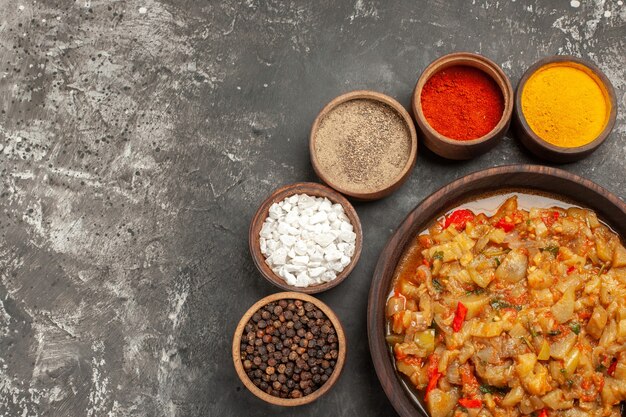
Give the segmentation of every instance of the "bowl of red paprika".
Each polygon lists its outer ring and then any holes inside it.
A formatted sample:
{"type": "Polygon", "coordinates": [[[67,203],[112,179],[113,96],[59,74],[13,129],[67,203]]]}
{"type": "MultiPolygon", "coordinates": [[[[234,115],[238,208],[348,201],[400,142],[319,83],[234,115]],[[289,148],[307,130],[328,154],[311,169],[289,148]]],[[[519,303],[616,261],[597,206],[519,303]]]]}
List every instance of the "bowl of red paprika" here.
{"type": "Polygon", "coordinates": [[[417,82],[412,97],[412,108],[414,117],[421,132],[426,147],[438,155],[448,159],[459,160],[471,159],[488,151],[498,144],[509,128],[513,111],[514,95],[509,78],[496,63],[481,55],[467,52],[458,52],[443,56],[432,62],[423,72],[417,82]]]}

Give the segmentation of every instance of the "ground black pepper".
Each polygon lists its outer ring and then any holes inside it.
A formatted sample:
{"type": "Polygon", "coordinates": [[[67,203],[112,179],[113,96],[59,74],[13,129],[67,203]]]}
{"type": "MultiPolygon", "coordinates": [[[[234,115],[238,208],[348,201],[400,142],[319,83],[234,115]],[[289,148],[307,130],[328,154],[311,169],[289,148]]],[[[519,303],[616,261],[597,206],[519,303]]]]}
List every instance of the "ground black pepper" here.
{"type": "Polygon", "coordinates": [[[393,184],[408,162],[411,148],[411,136],[404,120],[393,108],[381,102],[368,99],[354,99],[341,104],[329,111],[321,120],[315,134],[315,149],[317,161],[320,169],[334,184],[350,192],[363,193],[375,192],[393,184]]]}
{"type": "Polygon", "coordinates": [[[244,328],[240,350],[243,367],[253,384],[268,394],[282,398],[298,398],[309,395],[321,387],[332,375],[338,355],[338,341],[335,330],[327,316],[312,303],[299,300],[280,300],[268,304],[254,314],[244,328]]]}

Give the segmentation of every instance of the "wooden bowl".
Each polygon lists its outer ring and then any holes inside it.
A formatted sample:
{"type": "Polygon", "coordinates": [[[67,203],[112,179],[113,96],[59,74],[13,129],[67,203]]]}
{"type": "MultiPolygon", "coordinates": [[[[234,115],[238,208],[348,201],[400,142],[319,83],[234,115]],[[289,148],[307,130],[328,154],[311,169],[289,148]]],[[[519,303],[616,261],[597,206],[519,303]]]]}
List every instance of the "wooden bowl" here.
{"type": "Polygon", "coordinates": [[[261,205],[255,214],[250,225],[249,234],[249,247],[254,263],[262,275],[271,283],[283,290],[301,292],[311,294],[322,292],[339,285],[350,273],[357,263],[361,253],[363,235],[359,217],[350,202],[337,192],[321,184],[308,182],[302,182],[284,186],[274,191],[261,205]],[[271,205],[295,194],[306,194],[310,196],[327,197],[331,202],[341,204],[353,227],[356,237],[354,254],[349,264],[337,276],[334,280],[322,284],[306,287],[298,287],[290,285],[282,278],[274,273],[265,261],[265,256],[261,253],[259,240],[260,236],[260,231],[265,220],[268,216],[269,209],[271,205]]]}
{"type": "Polygon", "coordinates": [[[551,56],[540,60],[531,66],[523,75],[517,87],[515,98],[514,132],[527,149],[540,158],[557,163],[565,163],[577,161],[587,156],[596,150],[605,140],[613,129],[616,120],[617,110],[617,105],[615,92],[610,81],[600,69],[591,62],[572,56],[551,56]],[[538,70],[546,65],[555,63],[569,63],[593,76],[604,90],[607,102],[611,107],[608,121],[604,129],[592,142],[579,147],[567,148],[554,145],[544,140],[534,133],[528,124],[522,110],[521,99],[523,90],[530,77],[538,70]]]}
{"type": "Polygon", "coordinates": [[[468,175],[451,183],[437,191],[422,201],[406,218],[388,241],[379,258],[371,284],[368,303],[368,334],[370,350],[377,375],[386,394],[396,410],[403,417],[428,416],[423,400],[410,390],[405,388],[394,368],[393,358],[385,340],[385,305],[396,266],[408,243],[434,219],[455,207],[461,202],[491,192],[517,188],[536,190],[580,205],[595,210],[600,218],[622,236],[626,238],[626,203],[605,189],[590,181],[562,170],[548,167],[532,165],[512,165],[488,169],[468,175]]]}
{"type": "Polygon", "coordinates": [[[380,199],[389,195],[401,186],[406,180],[415,164],[417,152],[417,137],[415,127],[412,118],[405,108],[398,102],[394,99],[384,94],[368,90],[357,90],[338,96],[326,105],[320,112],[316,118],[311,128],[309,146],[311,162],[314,170],[319,178],[325,183],[334,189],[358,201],[370,201],[380,199]],[[411,144],[407,161],[404,167],[392,183],[384,187],[371,192],[364,193],[351,190],[342,187],[337,184],[335,179],[323,170],[319,162],[316,147],[316,134],[323,118],[336,107],[345,102],[359,99],[366,99],[383,103],[389,106],[397,112],[404,121],[410,135],[411,144]]]}
{"type": "Polygon", "coordinates": [[[233,361],[237,374],[244,385],[250,392],[259,398],[271,404],[281,406],[297,406],[307,404],[316,400],[328,392],[337,381],[341,373],[345,360],[347,349],[346,339],[343,328],[338,318],[330,308],[321,301],[311,296],[305,294],[294,292],[283,292],[273,294],[261,299],[248,309],[241,319],[235,330],[232,347],[232,355],[233,361]],[[312,303],[324,312],[325,315],[329,318],[335,329],[338,341],[338,357],[336,361],[336,365],[330,377],[320,388],[309,395],[294,399],[287,399],[276,397],[266,393],[254,385],[244,370],[241,358],[240,346],[245,326],[255,312],[269,303],[283,299],[294,299],[312,303]]]}
{"type": "Polygon", "coordinates": [[[467,160],[483,154],[498,144],[507,131],[510,124],[513,108],[513,90],[509,79],[503,71],[497,64],[485,57],[477,54],[466,52],[458,52],[443,56],[432,62],[423,72],[417,82],[412,97],[412,106],[413,114],[423,136],[425,145],[432,151],[442,157],[455,160],[467,160]],[[471,140],[458,140],[447,138],[431,127],[424,115],[421,103],[421,94],[424,86],[431,76],[444,69],[454,66],[471,66],[481,70],[495,81],[501,90],[504,100],[504,108],[502,116],[497,125],[487,134],[479,138],[471,140]]]}

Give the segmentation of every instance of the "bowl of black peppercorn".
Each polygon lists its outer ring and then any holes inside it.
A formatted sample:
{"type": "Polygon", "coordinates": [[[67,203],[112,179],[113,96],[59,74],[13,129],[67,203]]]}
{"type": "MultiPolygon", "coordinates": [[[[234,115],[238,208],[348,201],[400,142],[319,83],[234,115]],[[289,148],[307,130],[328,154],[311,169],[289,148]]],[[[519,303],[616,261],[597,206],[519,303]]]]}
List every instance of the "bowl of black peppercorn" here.
{"type": "Polygon", "coordinates": [[[328,306],[319,300],[306,294],[294,292],[282,292],[265,297],[249,308],[240,321],[235,331],[232,349],[233,361],[237,374],[244,385],[251,393],[270,404],[282,406],[296,406],[310,403],[318,399],[330,390],[340,376],[346,356],[346,343],[344,331],[338,318],[328,306]]]}

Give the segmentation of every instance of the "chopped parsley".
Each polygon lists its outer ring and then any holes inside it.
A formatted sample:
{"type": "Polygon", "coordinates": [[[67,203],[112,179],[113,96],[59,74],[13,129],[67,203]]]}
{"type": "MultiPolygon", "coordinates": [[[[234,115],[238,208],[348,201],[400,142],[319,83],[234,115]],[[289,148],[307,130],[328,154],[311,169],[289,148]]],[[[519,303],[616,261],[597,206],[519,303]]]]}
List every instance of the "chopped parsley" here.
{"type": "Polygon", "coordinates": [[[437,279],[433,279],[432,282],[434,287],[437,291],[441,291],[443,290],[443,286],[439,280],[437,279]]]}
{"type": "Polygon", "coordinates": [[[533,350],[533,346],[530,343],[524,336],[520,336],[519,338],[531,349],[531,351],[533,350]]]}
{"type": "Polygon", "coordinates": [[[482,393],[486,394],[488,393],[490,394],[494,392],[493,387],[489,385],[483,385],[485,384],[481,385],[480,385],[479,389],[482,393]]]}
{"type": "Polygon", "coordinates": [[[574,332],[577,336],[580,332],[581,328],[580,324],[576,322],[573,322],[569,325],[573,333],[574,332]]]}
{"type": "Polygon", "coordinates": [[[478,288],[471,290],[466,291],[466,295],[470,295],[474,294],[479,295],[484,293],[486,291],[482,288],[478,287],[478,288]]]}
{"type": "Polygon", "coordinates": [[[498,387],[491,385],[485,384],[481,384],[479,387],[480,392],[484,394],[505,394],[509,391],[507,387],[498,387]]]}
{"type": "Polygon", "coordinates": [[[529,226],[531,225],[531,220],[529,219],[526,220],[526,225],[529,226]]]}
{"type": "Polygon", "coordinates": [[[596,372],[604,372],[606,370],[606,366],[602,365],[604,364],[600,364],[595,368],[596,372]]]}
{"type": "Polygon", "coordinates": [[[500,266],[501,262],[500,262],[499,258],[496,257],[495,260],[497,266],[500,266]]]}
{"type": "Polygon", "coordinates": [[[444,255],[443,251],[436,251],[433,255],[433,257],[431,257],[435,260],[437,259],[443,261],[444,257],[444,255]]]}
{"type": "Polygon", "coordinates": [[[542,333],[541,331],[536,331],[532,328],[531,327],[530,332],[533,337],[536,337],[543,334],[542,333]]]}
{"type": "Polygon", "coordinates": [[[563,374],[567,373],[566,372],[566,369],[562,368],[561,370],[560,368],[560,372],[563,374]]]}
{"type": "Polygon", "coordinates": [[[554,330],[550,330],[548,333],[548,335],[552,336],[556,336],[561,334],[561,330],[556,329],[554,330]]]}
{"type": "Polygon", "coordinates": [[[546,251],[550,253],[555,257],[557,256],[559,251],[559,247],[555,245],[549,245],[545,247],[540,249],[542,251],[546,251]]]}
{"type": "Polygon", "coordinates": [[[508,309],[512,308],[518,310],[518,311],[522,309],[522,307],[520,306],[515,306],[501,299],[495,298],[490,301],[490,303],[491,307],[496,310],[504,309],[508,309]]]}

